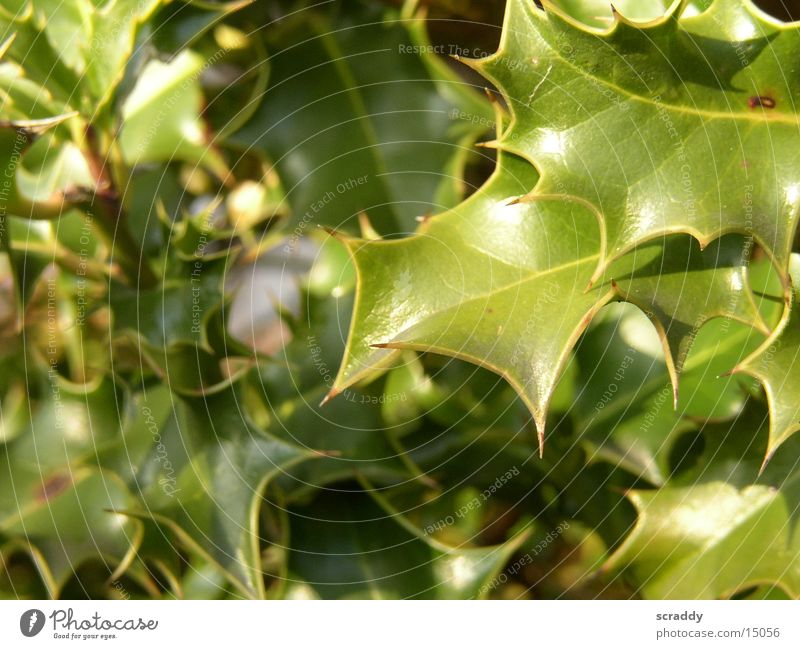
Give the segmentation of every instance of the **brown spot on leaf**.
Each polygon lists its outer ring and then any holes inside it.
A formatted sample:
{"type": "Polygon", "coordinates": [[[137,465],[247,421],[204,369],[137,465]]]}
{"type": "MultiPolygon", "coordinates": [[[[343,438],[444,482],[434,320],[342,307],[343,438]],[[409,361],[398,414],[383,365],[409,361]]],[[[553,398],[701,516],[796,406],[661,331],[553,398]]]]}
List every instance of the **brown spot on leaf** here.
{"type": "Polygon", "coordinates": [[[61,473],[52,476],[43,483],[36,495],[36,500],[42,502],[46,502],[56,497],[65,491],[72,483],[72,477],[68,474],[61,473]]]}
{"type": "Polygon", "coordinates": [[[748,104],[750,108],[755,108],[760,107],[770,109],[775,108],[776,104],[775,100],[771,97],[764,95],[758,96],[753,96],[748,99],[748,104]]]}

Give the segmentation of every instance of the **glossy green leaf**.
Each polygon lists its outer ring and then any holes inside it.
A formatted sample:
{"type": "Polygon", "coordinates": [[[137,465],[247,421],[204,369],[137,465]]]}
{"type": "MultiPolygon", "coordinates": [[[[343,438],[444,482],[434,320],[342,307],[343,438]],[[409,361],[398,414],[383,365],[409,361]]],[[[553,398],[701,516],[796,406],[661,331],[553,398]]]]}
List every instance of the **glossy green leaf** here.
{"type": "Polygon", "coordinates": [[[793,168],[797,139],[797,84],[786,66],[800,50],[800,29],[771,20],[749,2],[737,3],[719,0],[698,16],[681,15],[684,3],[675,1],[662,19],[636,24],[617,15],[608,29],[586,28],[547,2],[544,11],[529,0],[509,0],[501,47],[496,54],[473,65],[501,88],[515,119],[497,145],[531,159],[543,175],[532,195],[567,194],[581,199],[601,216],[606,237],[602,261],[614,260],[637,244],[664,233],[687,232],[705,245],[726,231],[752,235],[775,260],[786,281],[786,270],[797,217],[800,194],[793,168]]]}
{"type": "Polygon", "coordinates": [[[189,50],[184,50],[169,62],[151,61],[141,73],[136,84],[122,106],[122,126],[119,142],[124,158],[129,165],[180,160],[197,164],[203,162],[219,175],[225,175],[225,161],[210,147],[200,115],[202,100],[199,77],[206,64],[199,55],[189,50]]]}
{"type": "Polygon", "coordinates": [[[771,419],[769,441],[765,462],[772,456],[779,446],[800,429],[800,401],[797,396],[800,392],[800,317],[798,313],[800,298],[800,256],[792,255],[790,268],[792,287],[792,297],[777,331],[756,350],[736,367],[735,371],[747,374],[757,379],[762,383],[768,398],[771,419]]]}
{"type": "Polygon", "coordinates": [[[533,172],[523,160],[506,158],[485,187],[458,208],[429,220],[417,235],[400,241],[374,241],[346,240],[362,279],[347,350],[332,395],[349,386],[401,348],[442,353],[487,366],[508,379],[531,410],[543,438],[547,406],[557,379],[575,342],[595,311],[613,296],[613,290],[585,292],[598,259],[599,239],[595,217],[575,202],[550,200],[511,204],[533,172]]]}
{"type": "Polygon", "coordinates": [[[63,103],[55,100],[45,88],[25,77],[24,69],[16,63],[3,61],[0,65],[0,94],[1,102],[0,113],[5,121],[26,123],[31,120],[52,118],[60,114],[68,112],[68,107],[63,103]]]}
{"type": "Polygon", "coordinates": [[[423,3],[205,2],[7,0],[0,13],[0,388],[0,597],[181,598],[798,597],[798,421],[794,400],[795,302],[786,273],[798,206],[795,168],[798,27],[777,23],[745,1],[586,0],[510,0],[500,51],[473,64],[501,89],[506,102],[479,91],[482,79],[445,55],[463,44],[476,56],[494,46],[498,4],[439,0],[423,3]],[[490,129],[498,140],[476,152],[472,144],[490,129]]]}
{"type": "Polygon", "coordinates": [[[779,492],[767,486],[755,485],[740,489],[723,483],[710,483],[697,486],[665,490],[661,492],[633,492],[630,496],[639,513],[639,523],[616,557],[613,565],[635,560],[640,575],[654,574],[646,580],[645,592],[649,597],[661,599],[711,598],[731,595],[749,586],[767,583],[781,583],[795,599],[800,591],[800,549],[792,540],[796,532],[789,524],[795,507],[779,492]]]}
{"type": "Polygon", "coordinates": [[[70,142],[59,142],[53,138],[45,136],[34,143],[26,153],[16,173],[16,183],[18,191],[31,202],[41,202],[56,201],[70,194],[74,195],[80,192],[90,193],[94,191],[97,182],[84,155],[77,146],[70,142]]]}
{"type": "Polygon", "coordinates": [[[677,396],[679,379],[697,332],[713,318],[729,318],[753,327],[765,335],[770,331],[762,316],[750,287],[747,265],[751,243],[736,236],[726,236],[713,242],[703,251],[690,236],[672,235],[660,241],[642,245],[612,265],[606,274],[615,281],[621,297],[637,306],[650,318],[663,342],[666,363],[677,396]]]}
{"type": "Polygon", "coordinates": [[[700,253],[689,237],[670,238],[660,245],[651,244],[635,250],[611,266],[606,277],[588,290],[600,252],[600,237],[594,215],[581,203],[552,196],[518,200],[535,181],[535,171],[523,160],[504,154],[492,179],[462,205],[427,221],[413,237],[398,241],[371,241],[344,239],[353,256],[360,279],[353,321],[343,362],[330,397],[363,378],[404,348],[441,353],[484,365],[509,380],[529,408],[543,440],[548,405],[560,375],[579,336],[596,312],[612,299],[628,299],[647,311],[661,334],[675,394],[680,371],[696,331],[709,319],[725,315],[764,327],[747,282],[742,242],[729,238],[700,253]]]}
{"type": "Polygon", "coordinates": [[[671,459],[675,442],[683,434],[696,428],[699,421],[710,419],[721,420],[733,418],[743,409],[748,392],[740,379],[724,375],[765,340],[757,331],[729,320],[716,319],[692,334],[693,346],[682,370],[680,398],[673,410],[673,393],[658,337],[641,313],[629,306],[620,305],[594,325],[579,345],[576,356],[580,367],[580,386],[572,415],[592,460],[605,460],[627,469],[654,484],[661,485],[672,472],[671,459]]]}
{"type": "Polygon", "coordinates": [[[192,551],[219,565],[244,597],[264,596],[264,583],[260,568],[261,538],[259,531],[259,515],[263,504],[271,501],[265,492],[268,482],[293,465],[315,456],[313,451],[288,444],[261,430],[242,412],[237,393],[231,388],[202,398],[176,401],[159,415],[152,410],[142,410],[140,415],[153,443],[138,469],[137,480],[143,490],[143,503],[147,509],[129,508],[128,513],[141,517],[154,517],[158,523],[172,530],[180,541],[192,551]]]}
{"type": "Polygon", "coordinates": [[[765,471],[761,470],[768,435],[765,413],[759,408],[749,408],[733,423],[706,427],[704,431],[705,448],[696,465],[659,491],[632,491],[629,496],[638,511],[639,519],[630,536],[611,558],[606,567],[609,571],[625,568],[648,598],[711,598],[728,597],[754,586],[777,587],[794,599],[800,586],[800,548],[797,543],[797,513],[800,500],[798,489],[797,441],[793,439],[779,449],[765,471]]]}
{"type": "Polygon", "coordinates": [[[50,0],[37,0],[28,4],[26,10],[0,19],[0,27],[8,34],[14,33],[16,37],[10,49],[10,58],[24,65],[29,77],[59,100],[67,103],[91,121],[96,119],[100,111],[111,98],[122,78],[127,64],[134,51],[137,35],[142,24],[158,7],[160,0],[112,0],[101,7],[85,0],[73,0],[64,3],[50,0]]]}

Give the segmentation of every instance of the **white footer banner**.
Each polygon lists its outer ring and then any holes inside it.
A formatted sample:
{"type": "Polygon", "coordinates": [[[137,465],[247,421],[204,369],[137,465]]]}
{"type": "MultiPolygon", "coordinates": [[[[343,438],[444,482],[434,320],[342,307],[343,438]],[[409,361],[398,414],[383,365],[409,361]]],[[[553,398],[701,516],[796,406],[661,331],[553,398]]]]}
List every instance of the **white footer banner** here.
{"type": "Polygon", "coordinates": [[[153,601],[95,602],[0,601],[0,647],[31,647],[104,645],[119,648],[165,647],[188,641],[200,641],[204,647],[239,642],[270,647],[302,647],[392,649],[419,646],[499,647],[506,643],[535,647],[550,640],[561,645],[625,648],[696,646],[735,647],[800,647],[800,603],[795,601],[489,601],[481,602],[413,601],[359,602],[286,601],[274,602],[236,601],[153,601]]]}

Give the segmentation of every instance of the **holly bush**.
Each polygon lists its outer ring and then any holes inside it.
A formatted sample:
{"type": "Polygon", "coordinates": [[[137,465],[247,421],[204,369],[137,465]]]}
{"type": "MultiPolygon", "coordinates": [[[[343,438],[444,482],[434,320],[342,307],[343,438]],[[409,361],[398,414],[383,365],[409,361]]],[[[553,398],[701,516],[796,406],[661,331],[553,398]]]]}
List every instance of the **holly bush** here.
{"type": "Polygon", "coordinates": [[[800,29],[746,0],[575,0],[305,2],[298,0],[4,0],[0,6],[0,167],[0,594],[7,598],[792,598],[800,596],[800,347],[799,165],[800,29]]]}

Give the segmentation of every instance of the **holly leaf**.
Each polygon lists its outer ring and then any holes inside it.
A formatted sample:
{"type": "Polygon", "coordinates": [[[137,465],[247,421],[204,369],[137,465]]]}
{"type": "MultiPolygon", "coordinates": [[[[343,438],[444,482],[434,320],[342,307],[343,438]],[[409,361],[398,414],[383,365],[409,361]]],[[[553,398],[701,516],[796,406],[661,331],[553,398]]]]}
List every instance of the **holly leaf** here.
{"type": "MultiPolygon", "coordinates": [[[[292,340],[271,358],[265,358],[260,365],[257,380],[252,382],[251,408],[263,411],[265,424],[270,433],[287,443],[325,452],[312,462],[297,464],[286,471],[275,481],[289,503],[296,501],[332,484],[363,476],[380,485],[407,482],[411,476],[400,451],[392,445],[394,431],[387,431],[383,414],[385,405],[407,398],[407,392],[394,391],[393,386],[376,382],[359,390],[353,390],[323,409],[319,404],[332,380],[332,372],[344,346],[341,328],[347,321],[352,305],[352,297],[337,280],[332,286],[338,298],[304,295],[305,312],[301,318],[286,318],[292,340]]],[[[321,291],[324,282],[318,277],[309,283],[312,290],[321,291]]],[[[349,260],[339,258],[331,261],[340,267],[349,268],[349,260]]],[[[339,243],[329,239],[327,248],[340,249],[339,243]]],[[[311,276],[325,274],[325,270],[314,267],[311,276]]],[[[333,275],[338,281],[342,273],[334,271],[333,275]]]]}
{"type": "Polygon", "coordinates": [[[319,455],[313,451],[285,443],[259,428],[241,409],[241,397],[233,386],[216,394],[192,399],[183,398],[166,404],[159,399],[157,412],[146,399],[142,401],[138,419],[148,432],[151,443],[137,470],[137,481],[142,491],[142,508],[128,508],[125,513],[139,518],[150,518],[173,533],[189,550],[218,565],[240,593],[247,597],[264,597],[264,584],[260,560],[262,540],[259,523],[262,506],[272,501],[266,490],[270,481],[293,465],[319,455]]]}
{"type": "Polygon", "coordinates": [[[768,18],[751,4],[717,1],[697,16],[682,15],[684,2],[674,2],[662,18],[637,24],[617,14],[607,29],[587,28],[548,2],[542,11],[529,0],[509,0],[500,50],[489,58],[470,63],[500,88],[514,116],[511,125],[495,145],[529,158],[542,173],[533,195],[565,194],[579,198],[600,215],[605,234],[597,276],[606,265],[643,241],[668,233],[683,232],[695,236],[703,247],[727,231],[752,235],[774,260],[788,286],[786,271],[800,204],[800,187],[793,171],[798,139],[795,107],[799,98],[794,77],[786,74],[787,64],[800,54],[800,28],[768,18]]]}
{"type": "Polygon", "coordinates": [[[362,281],[343,363],[330,395],[334,395],[361,378],[400,349],[431,351],[481,364],[504,376],[515,388],[531,412],[543,439],[547,406],[560,373],[576,340],[596,311],[615,294],[612,290],[585,292],[599,255],[599,235],[594,215],[576,202],[557,200],[511,202],[521,192],[520,181],[529,180],[532,171],[524,160],[503,157],[494,175],[481,190],[456,209],[429,220],[417,235],[398,241],[365,241],[345,238],[362,281]]]}
{"type": "Polygon", "coordinates": [[[794,599],[800,595],[800,548],[794,540],[797,535],[791,520],[795,514],[796,503],[787,500],[783,493],[768,486],[754,485],[739,489],[722,481],[708,484],[650,492],[633,491],[629,496],[639,515],[639,523],[608,567],[613,567],[635,561],[637,575],[644,583],[644,595],[654,599],[705,599],[729,596],[752,585],[780,583],[794,599]]]}
{"type": "Polygon", "coordinates": [[[200,118],[203,99],[199,81],[199,77],[205,65],[203,57],[189,50],[184,50],[167,63],[156,61],[149,62],[139,76],[136,84],[122,106],[122,125],[119,142],[125,161],[131,166],[153,162],[168,162],[175,159],[195,164],[203,163],[221,177],[226,173],[226,165],[218,153],[214,151],[207,139],[206,129],[200,118]]]}
{"type": "Polygon", "coordinates": [[[791,302],[787,306],[780,325],[773,335],[762,343],[763,344],[734,368],[734,372],[750,375],[760,381],[766,392],[770,414],[770,422],[769,442],[764,460],[765,464],[780,446],[800,429],[800,402],[798,396],[800,389],[800,257],[795,254],[791,256],[790,271],[792,286],[791,302]]]}
{"type": "Polygon", "coordinates": [[[626,301],[636,305],[649,317],[662,341],[667,366],[677,402],[679,380],[690,349],[699,330],[714,318],[727,318],[755,328],[764,336],[771,331],[761,314],[752,291],[748,274],[749,252],[752,242],[737,236],[725,236],[713,242],[703,249],[690,236],[674,235],[641,246],[611,265],[606,275],[613,279],[619,293],[626,301]]]}
{"type": "Polygon", "coordinates": [[[693,346],[683,368],[680,398],[673,410],[673,393],[658,337],[640,312],[628,305],[619,305],[594,322],[576,350],[579,381],[572,413],[581,440],[588,449],[590,461],[604,460],[624,468],[656,485],[662,485],[674,469],[672,453],[676,441],[681,435],[697,428],[699,421],[730,419],[742,411],[748,394],[739,377],[726,376],[729,370],[763,342],[764,337],[751,328],[725,319],[715,319],[693,334],[693,346]]]}
{"type": "Polygon", "coordinates": [[[142,23],[148,19],[160,4],[160,0],[112,0],[100,6],[86,0],[75,0],[65,3],[48,0],[35,0],[27,4],[24,10],[0,17],[0,26],[6,34],[15,34],[16,38],[9,51],[12,59],[23,63],[29,77],[59,100],[68,104],[90,120],[96,119],[99,112],[108,102],[122,79],[127,65],[134,51],[137,36],[142,23]]]}
{"type": "MultiPolygon", "coordinates": [[[[36,83],[25,77],[24,68],[12,62],[4,61],[0,65],[0,96],[3,100],[0,110],[3,119],[11,123],[20,122],[24,124],[31,120],[44,120],[69,112],[65,104],[54,99],[47,90],[36,83]]],[[[9,39],[5,45],[9,47],[13,40],[9,39]]]]}
{"type": "Polygon", "coordinates": [[[54,137],[47,135],[38,140],[26,151],[15,177],[17,190],[25,198],[35,203],[42,203],[63,201],[64,197],[82,191],[90,193],[95,189],[97,182],[84,155],[76,145],[69,141],[61,142],[54,137]]]}
{"type": "Polygon", "coordinates": [[[704,433],[706,447],[697,467],[658,491],[630,491],[628,496],[638,512],[638,521],[630,535],[607,562],[605,569],[615,571],[625,568],[647,597],[658,599],[727,598],[755,586],[777,586],[792,598],[800,596],[800,546],[798,542],[797,515],[800,505],[797,462],[798,447],[796,438],[781,448],[765,471],[761,470],[767,439],[766,418],[760,409],[750,409],[730,425],[707,427],[704,433]]]}
{"type": "Polygon", "coordinates": [[[688,237],[670,239],[635,250],[611,266],[606,277],[587,290],[600,255],[601,238],[593,212],[579,202],[552,196],[519,199],[536,180],[535,170],[522,159],[501,152],[497,170],[484,187],[457,208],[428,220],[413,237],[397,241],[369,241],[341,237],[351,252],[360,280],[353,319],[342,365],[328,398],[369,375],[403,348],[441,353],[488,367],[508,380],[529,408],[543,442],[547,409],[558,379],[581,332],[601,307],[614,299],[628,299],[646,309],[660,332],[676,400],[678,377],[696,330],[709,319],[725,315],[764,327],[748,285],[741,242],[728,239],[701,253],[688,237]],[[722,300],[719,292],[733,297],[722,300]]]}

